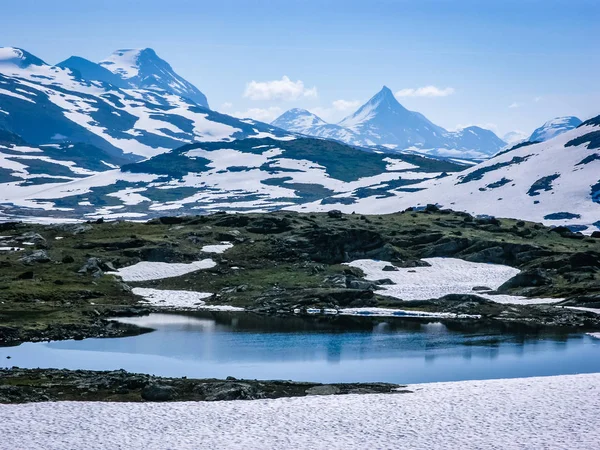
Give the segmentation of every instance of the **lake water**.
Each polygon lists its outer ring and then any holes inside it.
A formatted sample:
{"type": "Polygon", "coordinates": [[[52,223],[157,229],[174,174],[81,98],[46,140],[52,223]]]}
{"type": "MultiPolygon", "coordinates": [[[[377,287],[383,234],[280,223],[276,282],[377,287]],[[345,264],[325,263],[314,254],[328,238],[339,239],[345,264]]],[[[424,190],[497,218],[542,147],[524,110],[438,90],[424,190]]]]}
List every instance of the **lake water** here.
{"type": "Polygon", "coordinates": [[[584,334],[558,332],[550,330],[532,331],[513,325],[483,326],[476,322],[443,324],[439,322],[413,319],[353,317],[277,318],[240,313],[204,312],[191,315],[158,314],[122,320],[157,329],[153,332],[133,337],[40,343],[28,343],[15,347],[0,348],[0,364],[5,366],[107,370],[122,369],[171,377],[220,378],[231,376],[239,378],[329,382],[382,382],[408,383],[553,375],[592,372],[600,372],[600,341],[584,334]]]}

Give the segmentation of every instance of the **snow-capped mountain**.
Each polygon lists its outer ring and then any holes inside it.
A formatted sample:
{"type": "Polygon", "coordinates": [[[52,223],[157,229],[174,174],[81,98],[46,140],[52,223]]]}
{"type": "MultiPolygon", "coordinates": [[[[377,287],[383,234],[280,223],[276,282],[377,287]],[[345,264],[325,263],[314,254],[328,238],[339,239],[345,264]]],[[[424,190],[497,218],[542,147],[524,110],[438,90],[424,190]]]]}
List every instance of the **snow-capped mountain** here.
{"type": "Polygon", "coordinates": [[[195,141],[229,141],[250,136],[282,136],[288,133],[268,125],[247,119],[243,120],[212,111],[190,99],[195,89],[184,89],[187,84],[177,84],[178,77],[165,62],[155,57],[154,52],[145,51],[136,53],[137,58],[129,54],[130,67],[115,56],[113,65],[107,64],[115,73],[82,58],[70,58],[55,67],[23,50],[14,48],[0,48],[0,129],[11,131],[33,145],[72,143],[86,143],[102,149],[114,156],[126,155],[131,161],[159,154],[195,141]],[[159,78],[172,85],[170,92],[159,86],[159,78]],[[186,97],[174,94],[180,90],[186,97]],[[134,82],[143,87],[133,87],[134,82]]]}
{"type": "Polygon", "coordinates": [[[358,142],[359,138],[355,133],[348,129],[338,125],[328,123],[316,115],[304,109],[296,108],[288,110],[270,124],[288,131],[311,136],[337,140],[349,143],[358,142]]]}
{"type": "Polygon", "coordinates": [[[369,145],[380,145],[395,146],[399,148],[417,147],[426,148],[442,147],[446,130],[433,124],[420,113],[409,111],[398,102],[389,88],[385,86],[380,91],[354,113],[342,120],[339,125],[349,129],[361,136],[362,140],[369,145]]]}
{"type": "Polygon", "coordinates": [[[24,215],[84,218],[146,218],[168,214],[198,214],[222,210],[237,211],[264,211],[313,202],[317,200],[327,203],[329,197],[351,193],[356,196],[383,198],[389,195],[388,189],[411,191],[413,185],[427,179],[446,176],[450,172],[463,169],[459,164],[417,155],[389,155],[367,152],[335,141],[306,137],[288,136],[278,138],[262,137],[241,139],[230,142],[206,142],[187,145],[141,162],[123,165],[120,169],[109,170],[72,181],[41,185],[30,185],[12,180],[0,185],[0,215],[20,216],[24,215]]]}
{"type": "Polygon", "coordinates": [[[528,139],[531,142],[544,142],[560,134],[578,127],[582,122],[579,118],[572,116],[566,116],[564,117],[558,117],[546,122],[545,124],[535,130],[528,139]]]}
{"type": "Polygon", "coordinates": [[[319,202],[293,207],[303,211],[326,210],[334,208],[365,213],[387,213],[431,203],[447,208],[467,211],[471,213],[514,218],[543,222],[549,225],[566,225],[575,230],[590,232],[600,228],[600,116],[585,122],[578,127],[541,143],[522,143],[464,171],[445,177],[411,185],[412,192],[396,189],[388,189],[388,198],[380,198],[376,196],[360,197],[353,193],[334,196],[325,203],[319,202]]]}
{"type": "Polygon", "coordinates": [[[108,58],[99,64],[128,82],[131,87],[141,89],[157,90],[177,95],[191,100],[200,106],[209,108],[208,102],[205,95],[192,84],[177,74],[167,62],[157,56],[154,50],[149,48],[142,49],[131,49],[117,50],[108,58]]]}
{"type": "Polygon", "coordinates": [[[474,126],[453,132],[434,124],[418,112],[409,111],[398,102],[390,89],[385,86],[380,91],[354,113],[335,125],[327,123],[310,112],[299,109],[288,110],[271,124],[287,130],[309,135],[334,139],[353,145],[367,147],[377,147],[393,151],[411,150],[432,155],[462,158],[484,159],[494,154],[507,144],[489,130],[474,126]]]}

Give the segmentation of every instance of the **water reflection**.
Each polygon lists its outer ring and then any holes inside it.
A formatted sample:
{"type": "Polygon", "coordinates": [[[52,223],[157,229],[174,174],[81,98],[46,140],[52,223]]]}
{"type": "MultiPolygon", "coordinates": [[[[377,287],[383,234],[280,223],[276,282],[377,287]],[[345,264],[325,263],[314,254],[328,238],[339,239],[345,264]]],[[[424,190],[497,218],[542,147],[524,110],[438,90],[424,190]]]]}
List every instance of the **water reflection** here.
{"type": "Polygon", "coordinates": [[[161,314],[119,320],[157,329],[151,333],[133,337],[113,339],[92,339],[21,345],[17,347],[0,349],[0,358],[12,357],[10,363],[21,367],[56,367],[78,369],[123,369],[169,376],[224,377],[326,381],[382,381],[411,383],[418,382],[529,376],[600,371],[600,341],[582,335],[504,324],[483,324],[479,322],[443,322],[419,319],[354,317],[276,318],[239,313],[203,312],[189,315],[161,314]]]}

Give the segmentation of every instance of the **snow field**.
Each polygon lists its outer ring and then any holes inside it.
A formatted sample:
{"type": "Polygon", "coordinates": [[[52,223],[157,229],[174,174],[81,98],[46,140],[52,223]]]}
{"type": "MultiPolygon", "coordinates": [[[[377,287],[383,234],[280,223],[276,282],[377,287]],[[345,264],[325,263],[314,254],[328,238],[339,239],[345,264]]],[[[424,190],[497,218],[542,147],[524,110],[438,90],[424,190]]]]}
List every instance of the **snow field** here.
{"type": "Polygon", "coordinates": [[[51,450],[86,449],[220,449],[353,449],[376,448],[427,449],[551,449],[588,450],[596,448],[600,438],[597,415],[600,404],[600,374],[438,383],[407,386],[412,393],[368,395],[314,396],[268,400],[216,402],[149,403],[59,402],[0,405],[0,447],[4,449],[22,448],[51,450]]]}
{"type": "Polygon", "coordinates": [[[425,260],[431,267],[398,268],[394,271],[384,271],[383,268],[394,264],[385,261],[367,260],[356,260],[346,264],[350,266],[360,268],[365,274],[365,279],[374,281],[387,278],[393,281],[395,285],[382,285],[380,293],[403,300],[422,300],[435,299],[451,294],[474,294],[498,303],[525,304],[556,303],[563,299],[550,299],[546,298],[536,299],[506,295],[489,295],[479,291],[474,291],[473,287],[487,287],[494,290],[519,273],[518,269],[502,265],[470,262],[454,258],[426,258],[425,260]]]}

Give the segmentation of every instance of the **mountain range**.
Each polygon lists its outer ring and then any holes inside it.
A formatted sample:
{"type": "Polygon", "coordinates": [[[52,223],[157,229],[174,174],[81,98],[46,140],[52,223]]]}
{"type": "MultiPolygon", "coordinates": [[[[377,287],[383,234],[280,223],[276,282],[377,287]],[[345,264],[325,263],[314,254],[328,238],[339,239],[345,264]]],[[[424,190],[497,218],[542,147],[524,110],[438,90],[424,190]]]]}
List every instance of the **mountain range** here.
{"type": "Polygon", "coordinates": [[[554,225],[564,225],[575,231],[591,232],[600,228],[600,116],[582,122],[578,127],[562,133],[544,142],[524,142],[504,151],[485,161],[449,176],[425,181],[411,185],[411,192],[392,188],[387,190],[385,196],[358,196],[353,193],[333,196],[324,203],[315,202],[293,208],[302,211],[321,211],[336,208],[347,212],[358,211],[365,213],[387,213],[411,207],[424,207],[428,204],[435,204],[440,207],[466,211],[474,214],[524,219],[554,225]]]}
{"type": "Polygon", "coordinates": [[[472,126],[456,131],[449,131],[433,123],[420,113],[411,111],[402,106],[388,87],[384,86],[379,92],[352,114],[337,124],[329,124],[314,114],[302,109],[290,109],[273,121],[272,125],[294,132],[312,136],[338,140],[352,145],[364,147],[380,147],[390,151],[417,151],[425,154],[448,157],[482,159],[492,156],[507,145],[491,131],[476,126],[472,126]]]}
{"type": "Polygon", "coordinates": [[[290,109],[271,124],[236,118],[210,110],[204,94],[180,76],[152,50],[118,50],[100,64],[74,56],[54,66],[18,48],[0,48],[0,216],[33,220],[113,218],[147,218],[167,214],[199,214],[218,211],[269,211],[279,209],[310,211],[338,209],[358,213],[382,213],[431,204],[481,214],[529,219],[588,232],[600,226],[600,117],[581,122],[577,117],[562,117],[547,122],[525,140],[510,148],[490,130],[474,126],[451,132],[432,123],[420,113],[406,110],[386,87],[339,124],[329,124],[307,110],[290,109]]]}
{"type": "Polygon", "coordinates": [[[229,141],[250,136],[275,136],[286,134],[275,127],[248,119],[239,119],[210,110],[205,96],[195,87],[175,73],[168,63],[161,59],[151,49],[118,51],[99,64],[77,57],[72,57],[54,66],[21,49],[7,47],[0,49],[0,128],[16,134],[33,145],[83,143],[95,146],[117,157],[123,157],[133,161],[153,156],[194,141],[229,141]]]}

